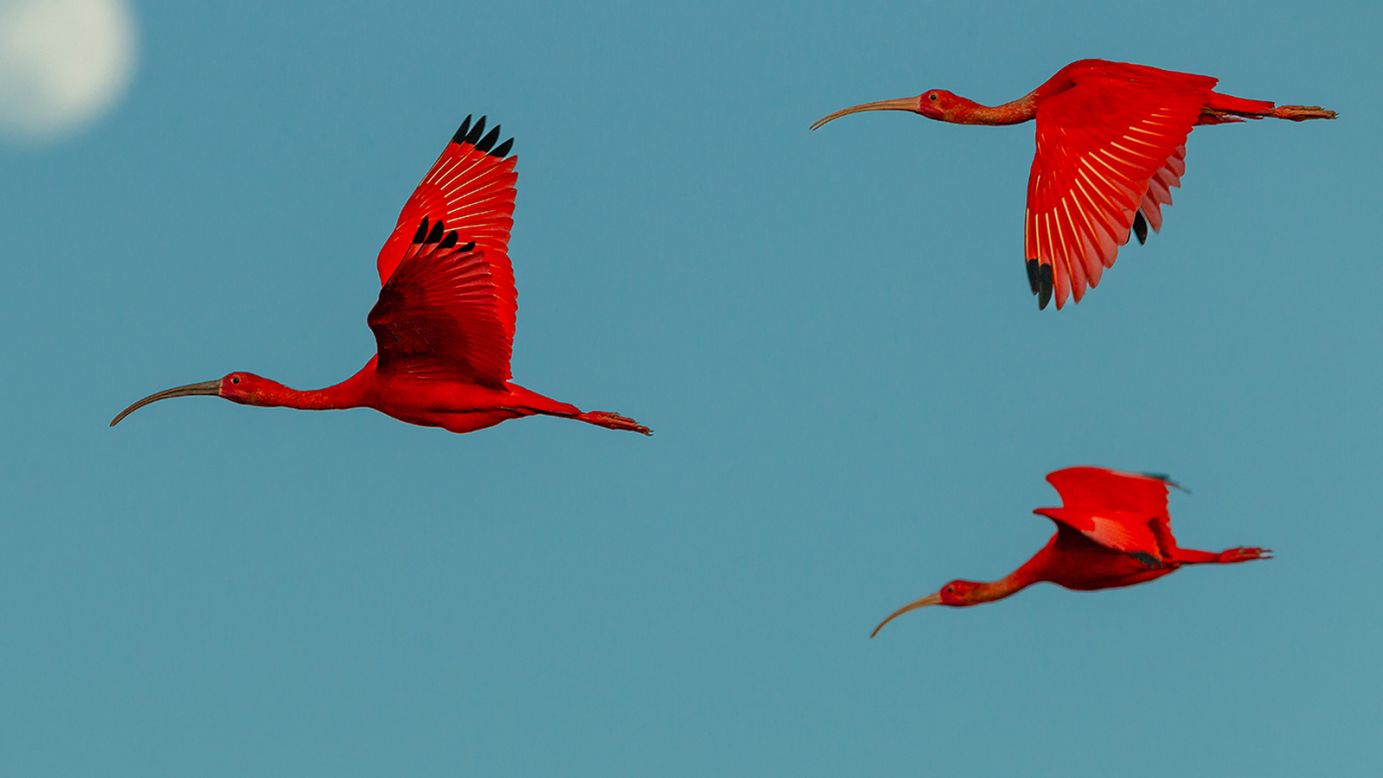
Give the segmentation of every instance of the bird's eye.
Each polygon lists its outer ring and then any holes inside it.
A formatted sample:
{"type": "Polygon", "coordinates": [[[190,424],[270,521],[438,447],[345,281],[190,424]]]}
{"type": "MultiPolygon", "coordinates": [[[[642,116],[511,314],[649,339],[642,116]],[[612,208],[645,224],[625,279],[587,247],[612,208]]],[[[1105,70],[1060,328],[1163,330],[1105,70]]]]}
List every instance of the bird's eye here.
{"type": "Polygon", "coordinates": [[[948,585],[945,590],[948,593],[953,593],[954,591],[954,587],[949,585],[948,585]]]}
{"type": "Polygon", "coordinates": [[[231,380],[233,384],[240,384],[241,380],[239,376],[233,376],[231,380]]]}
{"type": "Polygon", "coordinates": [[[928,95],[928,99],[934,102],[938,99],[938,97],[936,93],[932,93],[928,95]]]}

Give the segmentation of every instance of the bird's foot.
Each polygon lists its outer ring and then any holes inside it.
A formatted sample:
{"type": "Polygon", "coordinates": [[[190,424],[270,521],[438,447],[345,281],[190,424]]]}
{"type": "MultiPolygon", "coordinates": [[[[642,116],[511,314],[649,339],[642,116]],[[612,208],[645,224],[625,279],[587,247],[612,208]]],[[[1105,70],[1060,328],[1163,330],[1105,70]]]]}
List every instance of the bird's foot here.
{"type": "Polygon", "coordinates": [[[1320,106],[1306,106],[1287,105],[1274,107],[1272,117],[1296,121],[1303,121],[1313,119],[1335,119],[1337,115],[1335,111],[1321,108],[1320,106]]]}
{"type": "Polygon", "coordinates": [[[1272,558],[1272,550],[1258,547],[1237,547],[1220,552],[1218,561],[1223,564],[1236,563],[1272,558]]]}
{"type": "Polygon", "coordinates": [[[580,413],[577,418],[585,422],[611,429],[633,431],[645,435],[651,435],[652,431],[647,427],[629,418],[613,412],[597,411],[580,413]]]}

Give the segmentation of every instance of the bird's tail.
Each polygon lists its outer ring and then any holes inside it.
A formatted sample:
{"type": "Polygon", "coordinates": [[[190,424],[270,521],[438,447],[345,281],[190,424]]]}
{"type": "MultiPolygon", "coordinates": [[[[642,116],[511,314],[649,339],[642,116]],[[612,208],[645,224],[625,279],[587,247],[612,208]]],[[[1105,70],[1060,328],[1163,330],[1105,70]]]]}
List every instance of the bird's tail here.
{"type": "Polygon", "coordinates": [[[579,413],[572,418],[609,429],[632,431],[645,435],[652,435],[651,429],[629,418],[613,412],[599,411],[591,411],[579,413]]]}

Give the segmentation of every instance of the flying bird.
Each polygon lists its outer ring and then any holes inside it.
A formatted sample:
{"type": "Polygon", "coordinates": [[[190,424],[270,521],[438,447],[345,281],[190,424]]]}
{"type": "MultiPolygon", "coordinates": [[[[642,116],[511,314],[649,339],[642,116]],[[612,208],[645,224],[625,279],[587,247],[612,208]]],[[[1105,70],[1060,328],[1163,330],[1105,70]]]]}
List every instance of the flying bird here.
{"type": "Polygon", "coordinates": [[[1241,546],[1216,553],[1179,547],[1171,529],[1167,505],[1169,486],[1179,486],[1165,475],[1127,473],[1103,468],[1085,466],[1062,469],[1046,475],[1061,496],[1063,507],[1034,509],[1033,513],[1053,520],[1057,531],[1044,547],[1018,569],[994,582],[953,580],[934,593],[903,606],[884,619],[871,634],[871,638],[897,616],[931,604],[964,607],[1003,599],[1037,582],[1051,582],[1069,589],[1084,591],[1129,586],[1165,576],[1188,564],[1228,564],[1271,558],[1271,549],[1241,546]]]}
{"type": "Polygon", "coordinates": [[[812,125],[813,130],[840,116],[863,111],[900,110],[955,124],[1008,125],[1036,119],[1036,152],[1029,177],[1024,228],[1024,254],[1029,284],[1042,310],[1054,296],[1059,310],[1070,296],[1079,303],[1088,288],[1094,288],[1132,232],[1142,244],[1149,230],[1161,231],[1163,207],[1172,203],[1170,189],[1179,186],[1185,170],[1186,140],[1193,127],[1269,117],[1296,121],[1336,118],[1336,112],[1315,106],[1277,105],[1270,101],[1246,99],[1213,91],[1217,78],[1089,58],[1067,65],[1038,88],[1014,101],[990,107],[941,89],[928,90],[918,96],[864,103],[829,114],[812,125]]]}
{"type": "Polygon", "coordinates": [[[249,372],[231,372],[222,378],[158,391],[128,406],[109,423],[112,427],[133,411],[158,400],[191,395],[218,396],[241,404],[319,410],[367,407],[406,422],[464,433],[488,427],[510,419],[536,415],[565,417],[612,429],[651,434],[648,428],[615,412],[584,411],[511,382],[510,364],[517,303],[513,272],[507,251],[515,199],[516,157],[509,156],[513,138],[498,143],[500,126],[485,132],[485,116],[473,123],[468,116],[401,210],[396,226],[377,256],[381,289],[367,322],[376,339],[377,352],[358,372],[334,386],[301,392],[249,372]]]}

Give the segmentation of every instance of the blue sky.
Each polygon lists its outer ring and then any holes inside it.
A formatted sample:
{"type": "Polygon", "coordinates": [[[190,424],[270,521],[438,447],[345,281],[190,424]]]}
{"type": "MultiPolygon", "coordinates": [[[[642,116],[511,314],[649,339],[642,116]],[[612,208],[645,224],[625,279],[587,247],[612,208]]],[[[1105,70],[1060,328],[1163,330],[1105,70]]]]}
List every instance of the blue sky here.
{"type": "Polygon", "coordinates": [[[105,119],[61,143],[0,146],[6,278],[0,501],[0,772],[9,775],[1109,775],[1367,775],[1383,760],[1377,497],[1383,421],[1380,360],[1376,32],[1383,16],[1376,4],[1126,4],[706,3],[670,9],[607,4],[207,3],[135,5],[141,47],[130,91],[105,119]],[[553,419],[521,420],[463,437],[403,424],[369,411],[308,414],[192,398],[151,407],[108,430],[113,413],[149,391],[246,369],[307,389],[349,376],[374,349],[364,318],[378,291],[373,259],[411,189],[466,113],[486,113],[516,137],[520,189],[511,250],[521,297],[513,374],[522,384],[583,407],[621,411],[653,426],[651,440],[553,419]],[[1191,137],[1186,178],[1160,236],[1128,249],[1080,306],[1038,314],[1025,286],[1021,222],[1033,127],[956,128],[894,113],[850,117],[810,134],[809,122],[844,105],[944,87],[986,103],[1017,98],[1068,62],[1091,55],[1215,75],[1228,94],[1337,108],[1340,121],[1202,127],[1191,137]],[[1195,492],[1172,498],[1173,524],[1186,547],[1272,546],[1274,562],[1186,570],[1150,585],[1088,595],[1041,586],[989,607],[912,613],[870,642],[878,618],[954,577],[993,579],[1025,560],[1052,531],[1030,508],[1056,503],[1045,472],[1079,463],[1170,472],[1195,492]]]}

